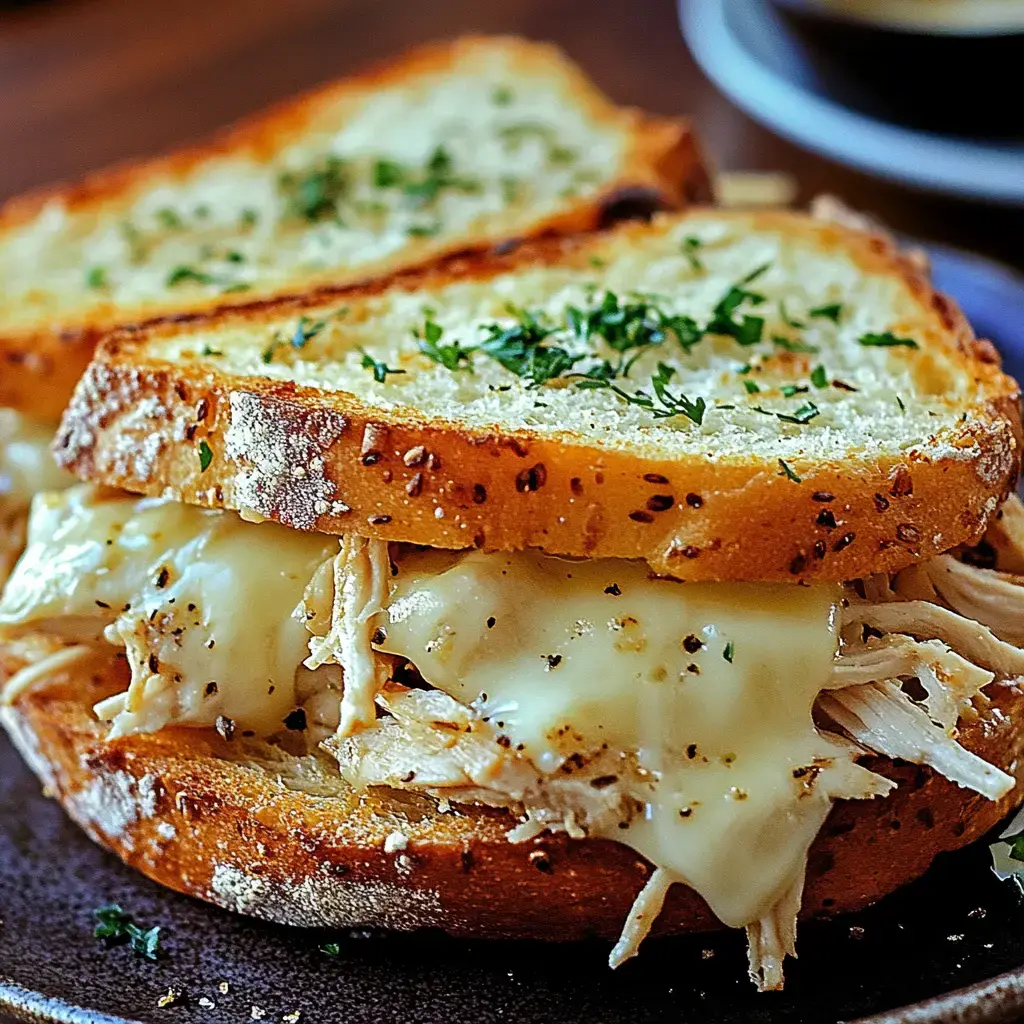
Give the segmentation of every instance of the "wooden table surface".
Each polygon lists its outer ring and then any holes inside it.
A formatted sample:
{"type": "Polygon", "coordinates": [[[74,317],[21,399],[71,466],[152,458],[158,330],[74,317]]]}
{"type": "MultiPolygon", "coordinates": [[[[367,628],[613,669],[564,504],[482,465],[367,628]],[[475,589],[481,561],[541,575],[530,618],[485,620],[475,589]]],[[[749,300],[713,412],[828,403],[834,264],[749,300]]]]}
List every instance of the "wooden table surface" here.
{"type": "Polygon", "coordinates": [[[886,185],[807,154],[756,125],[721,96],[699,71],[679,36],[674,0],[20,0],[0,0],[0,198],[119,160],[157,152],[203,134],[269,102],[353,70],[419,42],[470,32],[512,32],[560,43],[614,99],[665,114],[692,114],[718,167],[733,169],[783,169],[798,177],[801,201],[823,190],[837,193],[853,206],[873,211],[894,228],[980,250],[1024,267],[1024,212],[940,199],[886,185]]]}

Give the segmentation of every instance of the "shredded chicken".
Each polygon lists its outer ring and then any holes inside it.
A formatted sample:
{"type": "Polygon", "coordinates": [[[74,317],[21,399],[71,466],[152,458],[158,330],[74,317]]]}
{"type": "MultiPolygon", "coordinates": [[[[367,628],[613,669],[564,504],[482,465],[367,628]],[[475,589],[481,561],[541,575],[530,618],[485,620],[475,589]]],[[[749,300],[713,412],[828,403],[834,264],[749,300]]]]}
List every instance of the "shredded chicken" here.
{"type": "MultiPolygon", "coordinates": [[[[387,666],[371,647],[372,618],[382,611],[387,598],[390,563],[387,542],[346,535],[341,541],[341,552],[331,561],[332,591],[330,601],[331,613],[329,626],[324,634],[316,633],[316,622],[322,615],[315,606],[309,608],[312,635],[309,642],[310,656],[303,664],[313,670],[328,663],[341,666],[345,682],[341,703],[339,735],[347,736],[373,725],[376,717],[374,700],[387,679],[387,666]]],[[[313,599],[310,591],[323,581],[318,577],[307,591],[307,606],[313,599]]]]}
{"type": "Polygon", "coordinates": [[[931,560],[925,567],[932,584],[945,601],[958,613],[970,619],[984,623],[1001,639],[1015,646],[1024,646],[1024,581],[1021,577],[967,565],[950,556],[946,555],[931,560]]]}
{"type": "MultiPolygon", "coordinates": [[[[925,764],[952,781],[997,800],[1013,788],[1014,778],[963,748],[957,740],[956,723],[974,713],[987,685],[1024,675],[1024,652],[1015,645],[1024,641],[1024,585],[1006,574],[972,567],[947,556],[891,576],[882,574],[859,582],[861,598],[852,591],[841,621],[842,642],[830,686],[819,695],[817,706],[844,735],[825,734],[851,762],[866,751],[925,764]],[[906,680],[916,680],[924,696],[917,702],[905,689],[906,680]]],[[[436,690],[406,690],[391,683],[384,691],[374,682],[377,702],[387,715],[357,735],[341,733],[326,744],[337,757],[346,778],[357,787],[378,784],[418,790],[441,798],[508,808],[520,815],[520,823],[508,833],[510,841],[522,842],[546,831],[564,831],[573,836],[599,835],[613,822],[630,820],[642,791],[616,757],[616,784],[596,789],[590,782],[610,767],[600,759],[568,774],[540,772],[530,761],[498,746],[494,730],[473,709],[436,690]]],[[[784,957],[795,954],[795,933],[804,880],[802,869],[769,912],[747,926],[751,978],[760,989],[781,988],[784,957]]],[[[657,868],[637,898],[609,960],[614,967],[635,954],[660,910],[669,887],[678,879],[669,869],[657,868]]],[[[842,791],[830,792],[831,799],[883,796],[895,784],[863,768],[842,791]]],[[[331,629],[335,635],[345,610],[334,613],[331,629]]]]}
{"type": "Polygon", "coordinates": [[[844,628],[851,623],[868,626],[885,633],[904,633],[922,639],[940,639],[971,661],[994,671],[1003,678],[1016,678],[1024,674],[1024,651],[999,639],[988,627],[941,606],[918,600],[873,604],[851,604],[844,615],[844,628]]]}
{"type": "Polygon", "coordinates": [[[671,872],[664,868],[656,868],[634,901],[623,927],[620,937],[611,951],[608,960],[609,966],[614,969],[637,954],[640,944],[647,935],[661,911],[669,889],[678,880],[671,872]]]}
{"type": "Polygon", "coordinates": [[[890,757],[928,765],[948,779],[994,800],[1006,795],[1016,783],[1013,777],[989,764],[964,748],[938,726],[894,682],[880,681],[822,693],[817,704],[829,717],[866,748],[890,757]]]}
{"type": "Polygon", "coordinates": [[[766,916],[746,927],[748,943],[748,970],[751,979],[760,992],[779,990],[783,987],[783,963],[787,955],[796,957],[796,934],[797,916],[800,908],[806,871],[806,855],[804,862],[794,876],[790,885],[766,916]]]}
{"type": "Polygon", "coordinates": [[[845,645],[837,659],[833,673],[834,688],[863,685],[879,680],[916,677],[926,691],[925,706],[931,719],[951,731],[960,717],[971,710],[971,701],[995,678],[994,673],[981,669],[938,640],[918,641],[901,634],[889,634],[879,639],[871,638],[864,644],[845,645]]]}

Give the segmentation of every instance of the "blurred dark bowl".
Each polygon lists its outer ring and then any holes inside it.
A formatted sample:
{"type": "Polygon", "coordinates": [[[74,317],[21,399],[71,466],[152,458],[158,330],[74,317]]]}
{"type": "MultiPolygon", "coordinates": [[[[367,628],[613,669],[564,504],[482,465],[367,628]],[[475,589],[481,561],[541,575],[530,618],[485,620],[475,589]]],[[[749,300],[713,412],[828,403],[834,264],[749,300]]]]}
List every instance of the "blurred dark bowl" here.
{"type": "Polygon", "coordinates": [[[1021,96],[1021,74],[1024,67],[1024,29],[989,34],[942,32],[856,20],[814,0],[775,0],[810,52],[817,52],[816,68],[827,91],[848,106],[870,116],[912,128],[968,137],[1017,141],[1024,139],[1024,106],[1015,101],[1021,96]]]}

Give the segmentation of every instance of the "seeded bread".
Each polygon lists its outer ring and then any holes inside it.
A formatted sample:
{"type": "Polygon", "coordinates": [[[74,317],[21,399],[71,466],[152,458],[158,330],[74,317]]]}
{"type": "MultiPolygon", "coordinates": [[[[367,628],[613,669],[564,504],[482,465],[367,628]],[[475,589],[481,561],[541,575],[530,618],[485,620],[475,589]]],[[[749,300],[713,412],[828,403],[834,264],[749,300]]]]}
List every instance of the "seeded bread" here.
{"type": "Polygon", "coordinates": [[[1017,383],[1001,373],[993,346],[976,339],[958,309],[882,236],[785,212],[737,214],[697,210],[584,238],[538,241],[507,255],[466,258],[330,297],[317,296],[121,332],[102,346],[76,392],[55,443],[58,461],[83,479],[267,517],[298,529],[354,533],[439,547],[539,548],[571,556],[645,557],[656,570],[687,580],[845,580],[896,569],[978,537],[1018,476],[1021,437],[1017,383]],[[537,329],[548,368],[554,351],[591,353],[541,385],[527,375],[512,342],[537,329]],[[585,319],[599,335],[629,305],[644,312],[648,346],[616,351],[578,326],[585,319]],[[611,391],[593,376],[619,357],[636,360],[611,391]],[[666,399],[656,401],[656,375],[671,372],[666,399]],[[650,324],[668,325],[659,344],[652,341],[650,324]],[[497,356],[478,348],[489,337],[498,341],[497,356]]]}
{"type": "Polygon", "coordinates": [[[625,207],[679,206],[692,195],[708,195],[706,179],[687,122],[616,108],[572,63],[552,47],[499,36],[432,45],[268,110],[197,146],[90,176],[80,182],[23,196],[0,208],[0,405],[57,418],[100,333],[118,324],[186,311],[235,305],[340,282],[366,279],[451,252],[491,246],[509,238],[588,229],[625,207]]]}
{"type": "MultiPolygon", "coordinates": [[[[126,665],[111,654],[43,678],[1,713],[6,729],[44,785],[92,838],[159,883],[239,912],[298,926],[417,928],[436,925],[456,935],[555,939],[614,938],[651,868],[625,846],[602,840],[575,841],[548,835],[514,846],[503,835],[516,822],[506,811],[454,806],[443,813],[433,800],[379,787],[357,794],[342,781],[333,762],[235,738],[227,742],[213,731],[174,729],[107,742],[90,706],[127,685],[126,665]]],[[[922,874],[938,851],[956,849],[980,837],[1012,808],[1013,795],[995,803],[959,788],[925,768],[870,759],[869,767],[900,782],[889,797],[838,803],[812,847],[803,907],[805,917],[860,909],[922,874]]],[[[964,745],[991,762],[1024,776],[1024,733],[1012,724],[1024,710],[1024,696],[1016,686],[993,689],[993,710],[963,727],[964,745]]],[[[655,926],[656,934],[713,928],[718,925],[699,895],[677,884],[655,926]]],[[[10,671],[23,663],[11,650],[0,652],[0,668],[10,671]]]]}

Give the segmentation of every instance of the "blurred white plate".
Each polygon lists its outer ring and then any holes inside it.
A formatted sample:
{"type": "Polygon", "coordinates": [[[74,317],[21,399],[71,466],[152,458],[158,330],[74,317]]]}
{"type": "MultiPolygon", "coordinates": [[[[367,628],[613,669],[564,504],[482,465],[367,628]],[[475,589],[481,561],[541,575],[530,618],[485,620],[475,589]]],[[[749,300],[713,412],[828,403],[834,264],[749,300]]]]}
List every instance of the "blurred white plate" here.
{"type": "Polygon", "coordinates": [[[804,46],[783,15],[765,0],[678,0],[682,30],[694,58],[719,89],[748,114],[782,136],[806,148],[866,172],[923,189],[1024,207],[1024,142],[965,138],[911,129],[860,113],[827,94],[804,46]]]}

